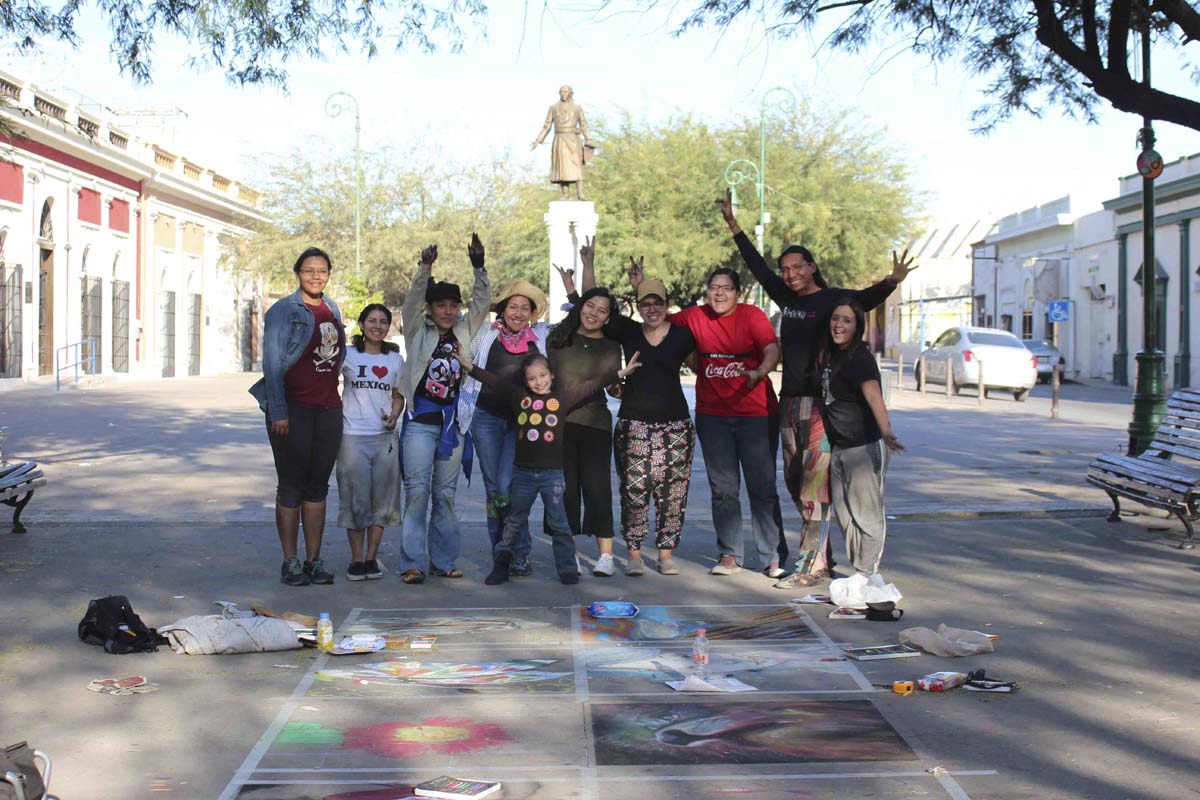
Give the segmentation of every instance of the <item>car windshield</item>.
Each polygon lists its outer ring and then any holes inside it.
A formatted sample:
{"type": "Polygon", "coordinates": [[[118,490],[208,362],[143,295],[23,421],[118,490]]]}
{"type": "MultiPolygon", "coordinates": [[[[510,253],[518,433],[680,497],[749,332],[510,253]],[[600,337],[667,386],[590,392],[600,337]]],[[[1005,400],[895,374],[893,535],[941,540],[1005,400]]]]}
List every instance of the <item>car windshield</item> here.
{"type": "Polygon", "coordinates": [[[967,333],[972,344],[1022,348],[1022,342],[1014,336],[1001,333],[993,333],[974,331],[967,333]]]}

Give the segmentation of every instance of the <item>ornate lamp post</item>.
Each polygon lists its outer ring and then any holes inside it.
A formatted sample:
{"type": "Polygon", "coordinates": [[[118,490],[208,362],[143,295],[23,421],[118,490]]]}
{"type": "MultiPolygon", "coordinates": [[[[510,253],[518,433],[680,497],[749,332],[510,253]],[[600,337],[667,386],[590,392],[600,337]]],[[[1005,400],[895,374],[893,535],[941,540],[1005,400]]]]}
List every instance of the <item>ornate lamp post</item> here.
{"type": "MultiPolygon", "coordinates": [[[[1162,172],[1162,157],[1154,150],[1155,138],[1151,117],[1145,115],[1138,139],[1142,149],[1137,161],[1138,170],[1142,177],[1142,216],[1143,256],[1141,288],[1143,295],[1143,348],[1135,357],[1137,371],[1134,397],[1133,419],[1129,427],[1129,454],[1138,455],[1148,447],[1165,412],[1165,355],[1162,349],[1163,343],[1158,340],[1155,241],[1155,193],[1153,180],[1162,172]]],[[[1150,87],[1151,26],[1149,9],[1143,6],[1142,44],[1143,85],[1150,87]]]]}
{"type": "Polygon", "coordinates": [[[324,106],[326,114],[332,118],[340,116],[346,109],[343,103],[343,98],[352,103],[355,122],[355,246],[356,250],[355,273],[357,277],[361,277],[361,188],[362,184],[361,167],[361,152],[360,141],[361,127],[358,101],[354,96],[344,91],[339,91],[330,95],[327,99],[324,106]]]}

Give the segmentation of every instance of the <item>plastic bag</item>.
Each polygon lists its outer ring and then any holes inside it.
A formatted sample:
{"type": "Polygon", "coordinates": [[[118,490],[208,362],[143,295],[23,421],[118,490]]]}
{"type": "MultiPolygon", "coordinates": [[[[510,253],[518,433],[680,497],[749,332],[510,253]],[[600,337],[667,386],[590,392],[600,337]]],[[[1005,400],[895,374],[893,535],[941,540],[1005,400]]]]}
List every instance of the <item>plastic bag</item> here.
{"type": "Polygon", "coordinates": [[[894,584],[885,584],[881,575],[877,573],[868,578],[860,574],[833,580],[829,586],[829,593],[833,604],[839,607],[864,609],[871,603],[899,602],[903,597],[894,584]]]}
{"type": "Polygon", "coordinates": [[[900,644],[910,644],[932,654],[945,657],[959,657],[994,652],[994,642],[985,634],[979,632],[955,628],[940,623],[936,632],[924,627],[907,628],[899,633],[900,644]]]}

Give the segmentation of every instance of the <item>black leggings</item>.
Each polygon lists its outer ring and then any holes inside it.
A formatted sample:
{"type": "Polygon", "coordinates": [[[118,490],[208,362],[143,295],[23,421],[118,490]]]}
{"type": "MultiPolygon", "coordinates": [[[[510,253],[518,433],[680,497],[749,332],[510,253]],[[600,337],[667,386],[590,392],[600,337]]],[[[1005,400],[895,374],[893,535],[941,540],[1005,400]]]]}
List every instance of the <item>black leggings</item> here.
{"type": "Polygon", "coordinates": [[[612,464],[612,437],[610,431],[567,422],[563,432],[564,509],[573,535],[590,535],[599,538],[613,538],[614,528],[610,472],[612,464]],[[581,498],[583,507],[581,524],[581,498]]]}
{"type": "Polygon", "coordinates": [[[338,454],[343,432],[342,409],[314,409],[288,403],[289,432],[285,438],[271,434],[271,422],[266,422],[278,479],[276,501],[277,505],[291,509],[299,508],[303,502],[317,503],[325,501],[328,489],[328,482],[338,454]]]}

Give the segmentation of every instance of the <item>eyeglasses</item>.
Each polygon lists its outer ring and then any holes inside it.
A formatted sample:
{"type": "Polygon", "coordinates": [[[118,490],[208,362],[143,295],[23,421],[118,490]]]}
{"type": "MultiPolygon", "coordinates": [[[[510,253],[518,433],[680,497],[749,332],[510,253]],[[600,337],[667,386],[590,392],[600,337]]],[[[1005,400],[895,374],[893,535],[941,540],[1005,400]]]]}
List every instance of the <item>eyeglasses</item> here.
{"type": "Polygon", "coordinates": [[[726,285],[715,285],[711,284],[707,287],[710,292],[733,293],[739,291],[732,284],[726,285]]]}
{"type": "Polygon", "coordinates": [[[791,272],[801,272],[806,268],[811,266],[810,264],[800,263],[801,264],[789,265],[782,265],[780,268],[780,273],[785,274],[791,272]]]}
{"type": "Polygon", "coordinates": [[[654,301],[643,301],[638,303],[638,308],[643,309],[649,309],[666,307],[664,301],[654,301]]]}
{"type": "Polygon", "coordinates": [[[300,274],[306,277],[312,278],[321,277],[327,277],[331,274],[329,270],[304,269],[300,270],[300,274]]]}

